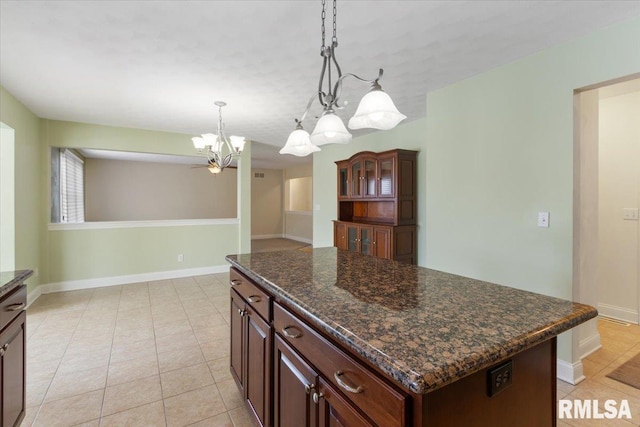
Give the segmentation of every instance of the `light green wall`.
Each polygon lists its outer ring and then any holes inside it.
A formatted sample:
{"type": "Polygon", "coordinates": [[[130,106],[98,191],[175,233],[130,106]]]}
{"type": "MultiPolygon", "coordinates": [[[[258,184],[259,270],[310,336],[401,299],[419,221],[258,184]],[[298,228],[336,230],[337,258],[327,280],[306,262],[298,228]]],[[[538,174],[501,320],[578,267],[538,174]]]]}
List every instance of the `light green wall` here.
{"type": "MultiPolygon", "coordinates": [[[[545,51],[429,94],[427,98],[427,144],[426,212],[426,254],[428,267],[568,299],[572,297],[573,196],[573,90],[640,71],[640,50],[636,47],[640,36],[640,18],[631,21],[606,28],[591,35],[545,51]],[[550,228],[537,228],[537,211],[550,211],[550,228]]],[[[558,355],[563,360],[573,361],[570,336],[563,336],[559,342],[558,355]]]]}
{"type": "MultiPolygon", "coordinates": [[[[239,252],[240,225],[208,225],[202,226],[163,227],[85,230],[48,231],[47,247],[49,270],[48,283],[195,268],[209,267],[226,265],[225,255],[239,252]],[[184,254],[184,262],[177,263],[177,254],[184,254]]],[[[190,135],[183,134],[58,121],[43,120],[43,148],[49,153],[49,147],[76,147],[184,155],[194,155],[190,135]]],[[[238,192],[246,192],[246,178],[240,178],[238,192]]],[[[240,223],[251,220],[240,216],[240,223]]],[[[250,170],[250,150],[247,165],[250,170]]],[[[48,181],[44,192],[49,193],[48,181]]],[[[250,148],[250,142],[245,145],[250,148]]]]}
{"type": "Polygon", "coordinates": [[[352,143],[344,145],[335,144],[322,146],[321,151],[313,154],[313,237],[314,247],[333,246],[333,220],[337,219],[337,173],[335,161],[346,159],[358,152],[365,151],[379,152],[396,148],[419,151],[418,158],[418,225],[418,257],[420,265],[425,265],[424,250],[425,235],[424,198],[425,167],[426,159],[425,151],[426,145],[426,120],[422,119],[405,124],[402,124],[391,130],[382,132],[376,132],[353,139],[352,143]]]}
{"type": "Polygon", "coordinates": [[[32,277],[27,281],[29,293],[40,283],[42,275],[41,256],[43,251],[40,243],[44,229],[41,219],[42,205],[40,186],[43,161],[40,146],[40,120],[11,94],[0,86],[0,121],[4,123],[15,130],[15,268],[19,270],[24,269],[38,270],[39,277],[32,277]]]}

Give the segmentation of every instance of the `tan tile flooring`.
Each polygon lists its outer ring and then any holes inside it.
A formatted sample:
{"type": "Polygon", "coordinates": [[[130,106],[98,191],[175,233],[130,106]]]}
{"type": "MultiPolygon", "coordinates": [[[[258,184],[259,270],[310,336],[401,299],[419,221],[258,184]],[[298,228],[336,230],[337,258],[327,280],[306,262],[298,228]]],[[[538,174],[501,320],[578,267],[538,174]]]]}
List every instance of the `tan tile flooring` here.
{"type": "MultiPolygon", "coordinates": [[[[27,403],[28,409],[22,426],[253,426],[228,369],[229,329],[228,273],[42,295],[27,311],[27,403]]],[[[606,374],[640,351],[640,326],[624,326],[601,320],[599,324],[603,348],[583,361],[587,379],[576,387],[558,380],[558,399],[629,399],[633,417],[632,422],[624,420],[562,420],[558,427],[603,426],[640,426],[640,391],[608,378],[606,374]]]]}

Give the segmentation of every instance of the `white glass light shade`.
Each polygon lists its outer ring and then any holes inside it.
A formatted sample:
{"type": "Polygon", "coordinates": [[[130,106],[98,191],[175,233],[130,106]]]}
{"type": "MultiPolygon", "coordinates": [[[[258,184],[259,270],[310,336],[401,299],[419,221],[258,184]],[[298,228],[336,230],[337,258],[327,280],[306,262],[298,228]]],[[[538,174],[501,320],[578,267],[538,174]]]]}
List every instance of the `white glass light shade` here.
{"type": "Polygon", "coordinates": [[[233,147],[238,153],[242,152],[244,146],[246,142],[245,138],[240,136],[233,136],[233,135],[229,137],[230,141],[230,142],[233,147]]]}
{"type": "Polygon", "coordinates": [[[204,138],[200,137],[193,137],[192,139],[194,146],[197,150],[203,150],[205,147],[206,146],[204,138]]]}
{"type": "Polygon", "coordinates": [[[370,128],[382,130],[386,130],[394,128],[399,123],[407,117],[400,113],[396,107],[388,94],[381,90],[374,90],[368,92],[361,100],[354,116],[349,120],[348,125],[350,129],[354,129],[370,128]]]}
{"type": "Polygon", "coordinates": [[[334,112],[325,112],[321,118],[318,121],[313,132],[310,137],[311,142],[317,146],[334,143],[341,144],[346,144],[351,142],[352,136],[347,130],[342,121],[334,112]]]}
{"type": "Polygon", "coordinates": [[[303,157],[315,152],[320,151],[320,148],[312,144],[310,138],[309,133],[302,129],[296,129],[290,134],[284,147],[278,152],[281,154],[291,154],[299,157],[303,157]]]}

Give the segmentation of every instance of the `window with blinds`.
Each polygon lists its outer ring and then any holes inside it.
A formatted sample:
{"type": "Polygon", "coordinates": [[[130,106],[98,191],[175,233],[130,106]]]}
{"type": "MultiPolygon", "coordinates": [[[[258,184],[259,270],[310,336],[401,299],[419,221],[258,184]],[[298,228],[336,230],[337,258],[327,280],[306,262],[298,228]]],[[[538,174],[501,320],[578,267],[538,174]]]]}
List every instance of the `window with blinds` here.
{"type": "Polygon", "coordinates": [[[84,161],[69,150],[60,150],[60,221],[63,223],[77,223],[84,222],[84,161]]]}

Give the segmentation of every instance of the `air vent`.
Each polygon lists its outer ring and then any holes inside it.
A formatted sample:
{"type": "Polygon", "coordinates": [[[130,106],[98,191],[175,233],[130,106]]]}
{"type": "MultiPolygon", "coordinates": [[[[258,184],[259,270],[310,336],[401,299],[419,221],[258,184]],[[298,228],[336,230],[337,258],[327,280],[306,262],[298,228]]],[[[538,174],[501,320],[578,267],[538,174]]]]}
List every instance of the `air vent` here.
{"type": "Polygon", "coordinates": [[[264,178],[264,173],[260,173],[256,172],[255,174],[254,172],[254,177],[257,178],[264,178]]]}

